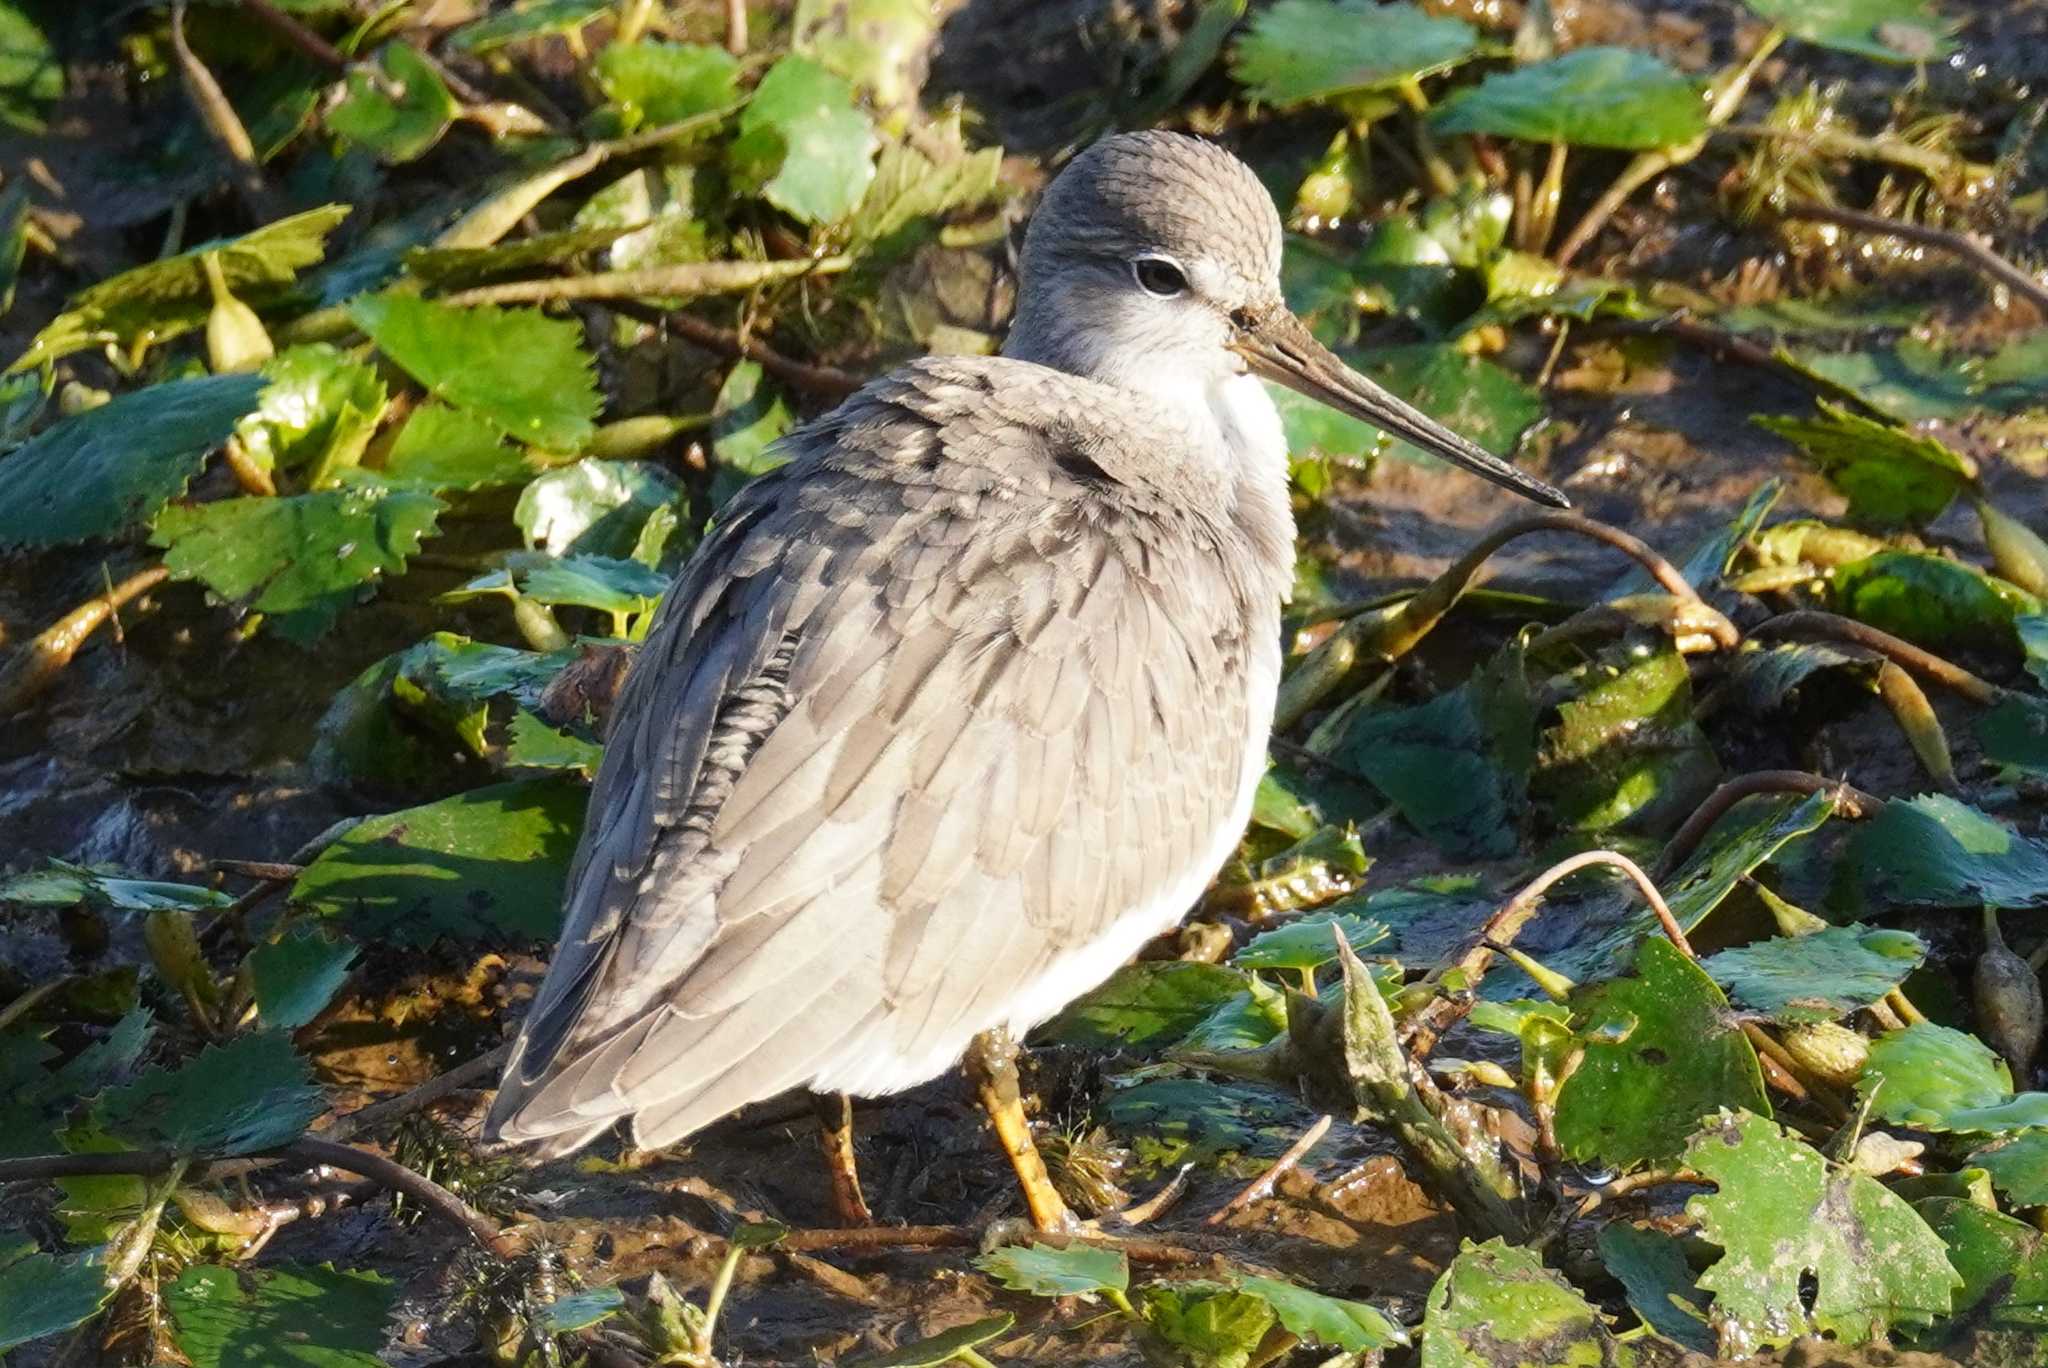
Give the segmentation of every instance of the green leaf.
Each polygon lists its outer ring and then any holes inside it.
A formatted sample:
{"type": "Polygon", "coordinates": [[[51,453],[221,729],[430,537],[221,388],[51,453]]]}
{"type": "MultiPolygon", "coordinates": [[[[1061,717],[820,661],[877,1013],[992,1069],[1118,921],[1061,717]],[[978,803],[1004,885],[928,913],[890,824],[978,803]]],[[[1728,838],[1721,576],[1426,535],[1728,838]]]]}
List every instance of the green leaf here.
{"type": "Polygon", "coordinates": [[[1655,832],[1676,824],[1712,790],[1720,775],[1718,760],[1694,717],[1689,671],[1684,658],[1667,639],[1650,650],[1621,646],[1572,672],[1568,681],[1582,692],[1559,705],[1559,723],[1542,733],[1531,791],[1550,805],[1559,824],[1576,831],[1599,832],[1622,826],[1655,832]]]}
{"type": "Polygon", "coordinates": [[[736,182],[745,190],[759,192],[772,204],[808,224],[832,223],[846,216],[860,202],[876,172],[872,160],[879,143],[870,119],[855,106],[853,89],[847,81],[806,57],[785,56],[763,77],[739,122],[739,135],[729,151],[736,182]]]}
{"type": "Polygon", "coordinates": [[[521,711],[515,715],[509,725],[504,757],[505,765],[515,768],[575,770],[587,776],[594,776],[603,754],[603,746],[598,742],[557,729],[532,713],[521,711]]]}
{"type": "Polygon", "coordinates": [[[2048,847],[1967,804],[1943,795],[1926,795],[1894,800],[1856,831],[1853,860],[1869,896],[1878,901],[1922,906],[2024,908],[2048,906],[2048,847]]]}
{"type": "Polygon", "coordinates": [[[163,1292],[174,1323],[173,1341],[195,1368],[379,1368],[398,1289],[386,1276],[370,1271],[336,1270],[331,1264],[236,1268],[192,1263],[163,1292]]]}
{"type": "Polygon", "coordinates": [[[1038,1033],[1055,1043],[1103,1048],[1172,1042],[1193,1029],[1221,1005],[1245,991],[1246,976],[1237,970],[1197,961],[1143,961],[1123,966],[1109,980],[1073,1002],[1038,1033]]]}
{"type": "Polygon", "coordinates": [[[2048,1093],[2029,1092],[2015,1096],[2007,1066],[1985,1043],[1965,1032],[1929,1023],[1919,1023],[1885,1034],[1872,1044],[1858,1087],[1880,1119],[1935,1132],[2005,1132],[2048,1126],[2048,1093]]]}
{"type": "Polygon", "coordinates": [[[1662,937],[1645,939],[1635,958],[1635,974],[1579,990],[1571,1001],[1583,1050],[1580,1066],[1566,1079],[1556,1099],[1556,1132],[1561,1147],[1573,1159],[1624,1168],[1670,1161],[1680,1154],[1703,1118],[1724,1107],[1768,1114],[1769,1103],[1754,1050],[1729,1012],[1726,999],[1704,971],[1662,937]]]}
{"type": "Polygon", "coordinates": [[[561,894],[581,826],[587,794],[579,785],[556,778],[496,784],[422,806],[367,819],[320,854],[300,875],[293,888],[292,900],[339,920],[359,938],[383,937],[401,944],[425,945],[443,937],[465,941],[540,940],[553,936],[559,926],[561,894]]]}
{"type": "Polygon", "coordinates": [[[1517,815],[1525,809],[1536,711],[1526,680],[1519,645],[1512,642],[1459,688],[1417,706],[1360,713],[1342,734],[1330,758],[1365,776],[1417,830],[1448,854],[1498,858],[1517,848],[1517,815]]]}
{"type": "MultiPolygon", "coordinates": [[[[576,31],[611,10],[610,0],[521,0],[511,6],[461,26],[445,39],[446,48],[481,55],[511,44],[533,38],[576,31]]],[[[603,58],[618,50],[615,44],[600,55],[600,72],[603,58]]]]}
{"type": "Polygon", "coordinates": [[[1871,684],[1883,658],[1862,649],[1823,642],[1775,642],[1758,649],[1745,649],[1735,657],[1729,677],[1731,691],[1745,709],[1764,714],[1785,706],[1815,676],[1836,671],[1851,671],[1863,676],[1865,685],[1871,684]]]}
{"type": "MultiPolygon", "coordinates": [[[[1424,411],[1460,435],[1496,453],[1512,452],[1524,432],[1545,413],[1540,393],[1507,370],[1448,345],[1425,343],[1365,349],[1351,356],[1359,370],[1402,399],[1424,411]]],[[[1388,450],[1398,458],[1439,465],[1438,459],[1399,439],[1388,450]]]]}
{"type": "Polygon", "coordinates": [[[1962,1199],[1948,1197],[1923,1200],[1915,1208],[1948,1247],[1948,1258],[1963,1283],[1953,1299],[1959,1313],[1946,1335],[1939,1331],[1929,1337],[1951,1361],[1977,1368],[2028,1368],[2048,1361],[2048,1243],[2041,1232],[2026,1223],[1962,1199]]]}
{"type": "Polygon", "coordinates": [[[1129,1265],[1122,1251],[1078,1244],[1060,1248],[1034,1243],[1006,1246],[974,1259],[975,1265],[1011,1291],[1049,1297],[1076,1295],[1092,1300],[1095,1293],[1106,1291],[1125,1293],[1129,1284],[1129,1265]]]}
{"type": "Polygon", "coordinates": [[[1408,3],[1375,5],[1356,0],[1284,0],[1258,13],[1231,53],[1231,74],[1256,100],[1282,107],[1353,92],[1379,89],[1449,70],[1476,54],[1479,42],[1472,28],[1460,20],[1433,16],[1408,3]]]}
{"type": "Polygon", "coordinates": [[[1333,928],[1339,928],[1355,953],[1364,951],[1388,939],[1389,933],[1385,925],[1362,916],[1325,911],[1308,915],[1256,936],[1232,957],[1232,964],[1245,969],[1312,969],[1338,959],[1333,928]]]}
{"type": "Polygon", "coordinates": [[[1008,1334],[1015,1325],[1015,1317],[1007,1312],[965,1324],[879,1355],[864,1357],[854,1361],[849,1368],[936,1368],[951,1361],[964,1349],[973,1349],[1008,1334]]]}
{"type": "Polygon", "coordinates": [[[634,560],[580,554],[522,568],[518,576],[520,591],[535,601],[553,606],[580,606],[617,614],[646,613],[668,588],[669,577],[634,560]]]}
{"type": "Polygon", "coordinates": [[[1994,1146],[1974,1151],[1967,1160],[1968,1165],[1987,1170],[1993,1182],[2015,1206],[2048,1206],[2048,1130],[2030,1129],[1994,1146]]]}
{"type": "Polygon", "coordinates": [[[1818,418],[1802,418],[1762,415],[1753,421],[1793,443],[1849,500],[1852,515],[1878,526],[1924,525],[1939,515],[1975,473],[1970,464],[1939,440],[1860,415],[1823,400],[1818,418]]]}
{"type": "MultiPolygon", "coordinates": [[[[1747,498],[1743,507],[1725,526],[1701,540],[1677,566],[1682,577],[1697,590],[1708,590],[1718,585],[1784,492],[1784,480],[1774,477],[1763,482],[1747,498]]],[[[1660,591],[1661,587],[1644,567],[1634,566],[1612,585],[1603,597],[1609,601],[1633,594],[1660,591]]]]}
{"type": "MultiPolygon", "coordinates": [[[[33,1241],[14,1232],[0,1233],[0,1352],[72,1328],[95,1316],[115,1289],[108,1284],[105,1268],[82,1256],[60,1258],[38,1251],[33,1241]]],[[[4,35],[6,8],[0,5],[0,35],[4,35]]]]}
{"type": "Polygon", "coordinates": [[[1658,1335],[1696,1353],[1711,1355],[1716,1351],[1716,1338],[1709,1320],[1709,1300],[1699,1289],[1680,1239],[1662,1230],[1614,1220],[1600,1229],[1596,1245],[1603,1263],[1625,1288],[1631,1310],[1658,1335]]]}
{"type": "Polygon", "coordinates": [[[307,465],[320,472],[356,465],[386,406],[386,387],[374,368],[324,343],[290,347],[261,367],[265,385],[256,410],[240,422],[236,433],[246,453],[262,468],[290,470],[307,465]]]}
{"type": "Polygon", "coordinates": [[[1108,1125],[1131,1141],[1146,1164],[1153,1169],[1173,1168],[1189,1162],[1211,1163],[1241,1155],[1275,1157],[1287,1149],[1316,1118],[1294,1093],[1250,1083],[1226,1083],[1186,1077],[1156,1077],[1114,1089],[1102,1102],[1099,1113],[1108,1125]]]}
{"type": "Polygon", "coordinates": [[[348,205],[331,204],[290,216],[234,239],[206,241],[183,252],[110,277],[78,293],[68,308],[38,334],[29,348],[6,369],[11,373],[41,366],[81,349],[107,343],[131,346],[144,337],[157,346],[205,324],[213,303],[202,260],[213,255],[232,294],[259,310],[282,295],[299,270],[321,260],[327,235],[351,212],[348,205]]]}
{"type": "Polygon", "coordinates": [[[250,374],[172,381],[138,391],[59,422],[8,455],[0,456],[0,550],[40,549],[119,534],[150,519],[201,471],[209,454],[233,432],[236,423],[257,404],[263,381],[250,374]]]}
{"type": "Polygon", "coordinates": [[[1707,131],[1706,108],[1697,86],[1653,57],[1630,49],[1597,46],[1581,48],[1551,60],[1488,75],[1479,85],[1456,93],[1430,117],[1437,131],[1491,134],[1533,141],[1626,149],[1670,148],[1688,143],[1707,131]]]}
{"type": "Polygon", "coordinates": [[[348,304],[350,316],[384,354],[437,397],[490,422],[513,439],[567,454],[581,449],[590,439],[601,403],[579,323],[548,318],[536,310],[480,306],[461,309],[397,292],[360,297],[348,304]]]}
{"type": "Polygon", "coordinates": [[[774,446],[796,422],[778,386],[766,381],[764,369],[755,361],[743,360],[732,366],[714,402],[711,437],[717,468],[714,474],[713,503],[720,506],[749,480],[783,464],[788,457],[774,446]]]}
{"type": "Polygon", "coordinates": [[[736,103],[740,61],[720,47],[643,40],[629,45],[611,44],[599,56],[594,69],[599,85],[618,112],[622,130],[629,133],[645,125],[661,126],[725,108],[736,103]]]}
{"type": "Polygon", "coordinates": [[[792,23],[792,49],[815,59],[855,84],[875,108],[888,114],[891,128],[898,126],[923,84],[941,14],[924,0],[799,0],[792,23]]]}
{"type": "Polygon", "coordinates": [[[39,133],[44,129],[44,109],[63,95],[65,86],[64,64],[42,28],[16,0],[0,3],[0,127],[23,133],[39,133]]]}
{"type": "Polygon", "coordinates": [[[1832,596],[1837,612],[1936,651],[1954,645],[2007,646],[2011,641],[2016,607],[2038,608],[2038,601],[2002,586],[1977,569],[1936,555],[1899,551],[1884,551],[1836,569],[1832,578],[1832,596]]]}
{"type": "Polygon", "coordinates": [[[1263,1298],[1213,1283],[1192,1281],[1177,1283],[1151,1283],[1143,1287],[1139,1311],[1154,1335],[1170,1349],[1173,1362],[1192,1368],[1245,1368],[1275,1320],[1274,1308],[1263,1298]]]}
{"type": "Polygon", "coordinates": [[[1827,1334],[1847,1344],[1867,1343],[1894,1329],[1925,1325],[1945,1316],[1959,1282],[1941,1241],[1908,1205],[1877,1182],[1850,1169],[1831,1169],[1819,1153],[1762,1117],[1744,1113],[1724,1116],[1697,1136],[1685,1154],[1686,1163],[1716,1184],[1716,1193],[1690,1199],[1686,1212],[1699,1222],[1704,1236],[1723,1247],[1723,1256],[1699,1278],[1699,1286],[1715,1295],[1712,1316],[1724,1355],[1745,1356],[1808,1334],[1827,1334]],[[1810,1276],[1816,1289],[1809,1299],[1801,1285],[1810,1276]]]}
{"type": "Polygon", "coordinates": [[[557,1299],[541,1309],[536,1319],[537,1325],[549,1334],[569,1334],[602,1322],[624,1306],[624,1294],[617,1286],[607,1285],[588,1289],[557,1299]]]}
{"type": "Polygon", "coordinates": [[[122,912],[144,912],[160,910],[219,910],[232,904],[233,898],[221,891],[182,883],[131,879],[58,860],[51,860],[41,869],[0,880],[0,901],[35,906],[67,908],[82,904],[122,912]]]}
{"type": "Polygon", "coordinates": [[[1235,1281],[1241,1291],[1263,1299],[1272,1307],[1281,1325],[1304,1341],[1350,1352],[1374,1352],[1410,1342],[1406,1330],[1369,1304],[1329,1296],[1281,1280],[1240,1274],[1235,1281]]]}
{"type": "Polygon", "coordinates": [[[1949,33],[1953,23],[1932,10],[1929,0],[1745,0],[1751,10],[1800,39],[1834,49],[1889,62],[1929,62],[1949,56],[1955,45],[1949,33]]]}
{"type": "Polygon", "coordinates": [[[1255,974],[1247,977],[1244,992],[1225,1001],[1215,1008],[1178,1042],[1176,1051],[1221,1051],[1254,1049],[1269,1043],[1287,1032],[1286,995],[1255,974]]]}
{"type": "Polygon", "coordinates": [[[498,428],[471,412],[429,402],[415,409],[399,432],[384,463],[383,474],[390,480],[432,490],[470,490],[523,483],[535,474],[534,467],[520,450],[505,444],[498,428]]]}
{"type": "Polygon", "coordinates": [[[1633,1368],[1638,1361],[1632,1347],[1614,1339],[1598,1312],[1558,1274],[1544,1267],[1537,1253],[1495,1239],[1476,1245],[1468,1242],[1429,1292],[1421,1343],[1420,1368],[1501,1368],[1505,1365],[1582,1364],[1614,1368],[1633,1368]]]}
{"type": "Polygon", "coordinates": [[[371,61],[354,65],[347,74],[345,97],[326,113],[326,128],[337,136],[367,148],[388,164],[417,160],[437,143],[460,108],[435,67],[416,49],[402,40],[385,44],[371,61]]]}
{"type": "Polygon", "coordinates": [[[312,1021],[326,1006],[345,981],[358,952],[352,944],[334,939],[315,926],[299,923],[287,929],[279,939],[258,945],[248,957],[254,995],[263,1023],[274,1028],[295,1029],[312,1021]]]}
{"type": "Polygon", "coordinates": [[[895,261],[929,236],[929,221],[945,214],[992,205],[1000,200],[1002,149],[996,146],[971,152],[964,148],[956,116],[926,129],[917,145],[895,141],[884,147],[877,162],[875,176],[849,220],[850,246],[879,262],[895,261]],[[927,154],[926,148],[946,154],[937,158],[927,154]]]}
{"type": "Polygon", "coordinates": [[[184,1153],[238,1154],[274,1147],[296,1139],[328,1106],[304,1059],[296,1054],[283,1030],[262,1030],[208,1047],[177,1069],[152,1068],[130,1084],[106,1092],[97,1104],[100,1120],[109,1132],[142,1148],[165,1147],[184,1153]]]}
{"type": "Polygon", "coordinates": [[[1771,938],[1720,952],[1705,961],[1703,968],[1726,989],[1738,1005],[1776,1021],[1788,1023],[1837,1020],[1883,997],[1926,959],[1927,945],[1911,933],[1851,925],[1830,927],[1805,936],[1771,938]]]}
{"type": "Polygon", "coordinates": [[[681,496],[681,485],[666,471],[652,463],[612,461],[588,458],[534,479],[521,493],[513,515],[529,546],[556,556],[589,555],[623,558],[631,556],[642,528],[657,510],[673,505],[681,496]]]}
{"type": "Polygon", "coordinates": [[[1973,728],[1988,760],[2037,776],[2048,776],[2048,701],[2037,696],[2014,692],[1975,718],[1973,728]]]}
{"type": "Polygon", "coordinates": [[[176,579],[197,579],[223,598],[268,615],[290,615],[278,626],[289,637],[304,641],[323,633],[355,598],[360,586],[389,574],[400,574],[424,537],[433,533],[444,504],[430,494],[362,486],[286,497],[249,496],[192,506],[173,506],[159,515],[152,531],[151,544],[166,548],[164,563],[176,579]]]}

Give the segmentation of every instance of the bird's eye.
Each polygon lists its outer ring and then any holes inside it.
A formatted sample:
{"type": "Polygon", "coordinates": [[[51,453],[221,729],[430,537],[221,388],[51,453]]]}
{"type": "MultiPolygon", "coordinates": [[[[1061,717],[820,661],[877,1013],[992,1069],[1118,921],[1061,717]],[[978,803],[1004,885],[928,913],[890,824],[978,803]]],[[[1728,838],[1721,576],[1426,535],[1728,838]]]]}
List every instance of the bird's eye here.
{"type": "Polygon", "coordinates": [[[1156,256],[1143,256],[1133,260],[1132,267],[1135,278],[1140,287],[1155,297],[1168,298],[1187,292],[1188,282],[1181,268],[1168,258],[1156,256]]]}

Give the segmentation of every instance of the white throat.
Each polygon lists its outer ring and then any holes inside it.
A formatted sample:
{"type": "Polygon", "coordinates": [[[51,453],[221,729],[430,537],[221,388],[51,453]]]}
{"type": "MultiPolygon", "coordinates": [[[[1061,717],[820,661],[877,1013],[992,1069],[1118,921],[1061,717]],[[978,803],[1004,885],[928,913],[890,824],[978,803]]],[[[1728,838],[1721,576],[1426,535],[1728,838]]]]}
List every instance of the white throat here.
{"type": "Polygon", "coordinates": [[[1229,484],[1284,482],[1287,468],[1287,445],[1278,412],[1262,382],[1250,374],[1208,374],[1163,363],[1132,368],[1115,377],[1119,384],[1143,391],[1180,421],[1196,453],[1207,459],[1229,484]]]}

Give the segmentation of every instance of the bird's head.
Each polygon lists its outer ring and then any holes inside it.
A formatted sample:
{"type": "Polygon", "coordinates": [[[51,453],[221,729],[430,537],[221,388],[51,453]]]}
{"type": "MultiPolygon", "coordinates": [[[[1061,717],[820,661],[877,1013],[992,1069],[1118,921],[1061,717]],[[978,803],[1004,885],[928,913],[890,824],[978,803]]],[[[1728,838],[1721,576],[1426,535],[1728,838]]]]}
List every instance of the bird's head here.
{"type": "Polygon", "coordinates": [[[1188,136],[1154,131],[1106,137],[1075,158],[1050,184],[1027,232],[1022,254],[1019,309],[1006,352],[1109,383],[1161,391],[1184,386],[1207,387],[1248,372],[1278,382],[1538,502],[1567,508],[1563,494],[1492,455],[1357,373],[1322,345],[1284,303],[1280,287],[1282,227],[1271,198],[1246,164],[1214,144],[1188,136]]]}

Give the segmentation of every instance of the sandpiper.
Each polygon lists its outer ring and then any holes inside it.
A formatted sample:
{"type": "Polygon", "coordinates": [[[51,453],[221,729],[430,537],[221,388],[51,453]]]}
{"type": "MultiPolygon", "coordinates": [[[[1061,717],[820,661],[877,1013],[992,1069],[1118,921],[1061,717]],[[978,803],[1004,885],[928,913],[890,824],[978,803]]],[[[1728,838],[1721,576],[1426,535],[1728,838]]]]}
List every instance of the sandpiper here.
{"type": "Polygon", "coordinates": [[[1317,342],[1280,297],[1282,227],[1271,199],[1245,164],[1201,139],[1150,131],[1106,138],[1077,157],[1050,185],[1024,240],[1017,316],[1000,356],[920,359],[876,381],[785,440],[786,463],[740,492],[669,591],[618,701],[572,874],[560,946],[522,1027],[488,1123],[498,1137],[565,1154],[625,1118],[636,1146],[664,1147],[742,1106],[802,1085],[822,1094],[891,1094],[937,1076],[964,1057],[1041,1229],[1071,1222],[1040,1162],[1016,1093],[1013,1040],[1092,987],[1184,915],[1239,839],[1266,756],[1294,553],[1286,441],[1263,379],[1286,385],[1544,504],[1567,500],[1358,375],[1317,342]]]}

